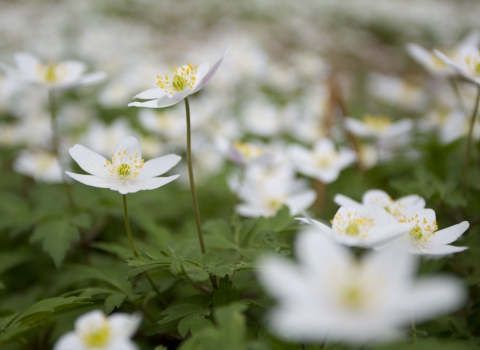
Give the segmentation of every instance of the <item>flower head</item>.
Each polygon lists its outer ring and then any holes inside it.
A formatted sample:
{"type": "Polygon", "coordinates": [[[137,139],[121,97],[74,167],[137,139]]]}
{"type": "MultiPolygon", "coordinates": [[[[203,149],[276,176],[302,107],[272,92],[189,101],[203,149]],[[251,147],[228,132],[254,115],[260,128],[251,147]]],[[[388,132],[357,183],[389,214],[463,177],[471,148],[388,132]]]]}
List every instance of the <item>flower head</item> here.
{"type": "Polygon", "coordinates": [[[409,217],[415,213],[416,211],[425,207],[425,200],[421,197],[417,195],[410,195],[394,200],[385,192],[381,190],[369,190],[363,195],[362,204],[348,197],[338,193],[334,198],[334,202],[340,206],[344,206],[348,205],[353,206],[358,210],[361,215],[368,215],[367,205],[371,202],[376,203],[382,207],[397,220],[404,219],[405,216],[409,217]]]}
{"type": "Polygon", "coordinates": [[[397,337],[403,328],[409,325],[412,317],[419,321],[425,320],[440,314],[452,311],[459,307],[464,299],[464,288],[458,281],[445,277],[437,277],[414,281],[415,259],[400,248],[366,254],[359,262],[350,251],[314,231],[309,230],[299,235],[296,246],[296,255],[300,261],[298,265],[277,257],[266,258],[260,265],[260,280],[269,293],[278,300],[279,304],[269,315],[272,330],[283,338],[305,342],[338,341],[354,344],[364,344],[388,340],[397,337]]]}
{"type": "Polygon", "coordinates": [[[209,62],[204,62],[198,66],[188,63],[179,67],[175,66],[171,71],[171,74],[166,74],[162,76],[157,76],[157,87],[144,91],[133,97],[139,99],[150,100],[145,102],[133,102],[127,105],[129,106],[155,108],[161,108],[171,106],[182,100],[186,97],[199,91],[205,86],[216,73],[229,49],[224,54],[211,68],[209,62]]]}
{"type": "Polygon", "coordinates": [[[53,153],[42,151],[37,151],[33,152],[29,150],[23,150],[15,160],[13,166],[15,171],[19,173],[33,177],[35,180],[40,181],[54,183],[58,183],[62,181],[62,172],[58,158],[53,153]]]}
{"type": "Polygon", "coordinates": [[[179,175],[164,177],[156,177],[163,174],[169,170],[179,162],[182,157],[172,154],[150,160],[146,162],[142,159],[141,152],[138,140],[132,136],[127,136],[120,141],[115,150],[111,155],[111,161],[81,145],[76,145],[69,150],[71,156],[78,164],[81,168],[92,175],[83,175],[65,172],[71,177],[78,181],[90,186],[104,188],[109,188],[112,190],[118,191],[122,194],[133,193],[142,190],[149,190],[158,188],[176,179],[179,175]]]}
{"type": "Polygon", "coordinates": [[[452,58],[437,50],[434,51],[437,56],[441,59],[447,64],[456,70],[460,75],[478,85],[480,85],[480,51],[474,46],[467,46],[462,48],[458,55],[456,57],[452,58]]]}
{"type": "Polygon", "coordinates": [[[391,119],[386,116],[380,115],[367,115],[361,120],[355,119],[349,117],[345,119],[345,127],[354,134],[361,137],[373,137],[382,141],[386,141],[394,137],[398,137],[410,132],[413,127],[413,121],[408,119],[403,119],[396,122],[392,122],[391,119]]]}
{"type": "Polygon", "coordinates": [[[139,326],[142,318],[137,314],[131,315],[120,313],[116,313],[108,317],[100,310],[94,310],[78,318],[75,323],[74,331],[67,333],[60,338],[54,346],[54,350],[113,350],[117,349],[128,350],[135,350],[140,349],[130,339],[136,331],[139,326]]]}
{"type": "Polygon", "coordinates": [[[71,61],[42,63],[34,56],[28,53],[17,53],[14,57],[17,66],[16,70],[3,63],[0,62],[0,67],[11,77],[21,82],[47,88],[53,90],[64,90],[74,88],[80,85],[86,85],[98,83],[105,79],[105,72],[96,72],[88,74],[83,74],[86,68],[84,63],[77,61],[71,61]]]}

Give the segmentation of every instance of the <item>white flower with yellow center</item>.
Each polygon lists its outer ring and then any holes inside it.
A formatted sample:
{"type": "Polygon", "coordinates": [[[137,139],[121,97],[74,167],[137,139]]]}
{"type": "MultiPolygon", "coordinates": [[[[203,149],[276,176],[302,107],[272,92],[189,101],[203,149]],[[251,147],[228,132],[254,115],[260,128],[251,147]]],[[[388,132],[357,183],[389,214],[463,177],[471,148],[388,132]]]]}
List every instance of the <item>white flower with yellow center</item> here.
{"type": "Polygon", "coordinates": [[[175,67],[171,70],[171,74],[166,74],[163,76],[157,76],[157,87],[144,91],[133,97],[136,99],[150,100],[145,102],[133,102],[128,104],[128,106],[155,108],[161,108],[174,105],[188,96],[201,90],[210,80],[216,73],[229,49],[224,54],[211,68],[209,63],[205,62],[196,67],[190,63],[179,67],[175,67]]]}
{"type": "Polygon", "coordinates": [[[347,205],[355,207],[361,215],[368,215],[367,205],[371,202],[375,203],[382,207],[398,221],[405,217],[409,217],[419,210],[425,208],[425,200],[421,197],[417,195],[410,195],[394,200],[385,192],[381,190],[369,190],[363,194],[362,204],[348,197],[341,194],[335,195],[334,200],[335,203],[341,206],[345,206],[347,205]]]}
{"type": "Polygon", "coordinates": [[[448,245],[457,240],[469,227],[469,223],[465,221],[459,224],[438,231],[435,212],[431,209],[421,209],[413,215],[409,217],[405,216],[401,221],[414,226],[405,235],[402,240],[393,243],[403,244],[407,241],[408,251],[415,254],[430,255],[445,255],[463,251],[469,247],[460,247],[448,245]]]}
{"type": "Polygon", "coordinates": [[[361,137],[372,137],[382,141],[386,141],[394,137],[398,137],[410,132],[413,127],[413,121],[409,119],[404,119],[394,122],[389,117],[382,115],[365,115],[362,120],[349,117],[345,118],[345,127],[354,134],[361,137]]]}
{"type": "Polygon", "coordinates": [[[478,85],[480,85],[480,52],[477,47],[473,46],[467,46],[462,48],[458,55],[453,59],[449,57],[443,53],[439,51],[435,50],[435,54],[447,64],[456,70],[460,75],[478,85]]]}
{"type": "Polygon", "coordinates": [[[310,151],[298,145],[292,146],[291,151],[291,156],[299,172],[309,177],[315,178],[327,184],[335,181],[338,177],[341,170],[342,170],[354,162],[356,158],[355,152],[349,149],[344,148],[337,151],[333,142],[329,139],[324,138],[316,143],[312,151],[310,151]]]}
{"type": "Polygon", "coordinates": [[[139,350],[138,346],[130,340],[138,328],[141,322],[141,317],[137,314],[132,315],[121,313],[115,313],[108,317],[103,312],[98,310],[94,310],[78,318],[75,323],[74,327],[74,331],[67,333],[60,337],[52,350],[139,350]]]}
{"type": "Polygon", "coordinates": [[[45,64],[41,62],[33,55],[26,53],[17,53],[14,57],[17,66],[16,70],[0,61],[0,68],[4,70],[7,75],[21,82],[47,88],[53,90],[67,90],[82,85],[88,85],[98,83],[104,80],[106,76],[104,72],[96,72],[88,74],[84,74],[86,67],[84,63],[70,60],[58,63],[52,62],[45,64]]]}
{"type": "Polygon", "coordinates": [[[32,177],[37,181],[41,181],[51,183],[58,183],[62,182],[62,171],[57,157],[53,153],[42,151],[35,151],[23,150],[14,161],[13,167],[16,172],[32,177]]]}
{"type": "Polygon", "coordinates": [[[401,223],[376,203],[371,202],[367,206],[367,213],[361,213],[354,207],[349,205],[343,206],[338,210],[331,222],[332,226],[331,228],[318,221],[307,218],[299,218],[298,220],[312,225],[321,232],[327,235],[339,243],[350,246],[373,247],[381,246],[389,243],[408,232],[413,226],[408,223],[401,223]]]}
{"type": "Polygon", "coordinates": [[[181,157],[177,155],[172,154],[150,160],[146,162],[142,159],[141,152],[138,140],[132,136],[127,136],[120,141],[115,150],[111,155],[111,161],[81,145],[76,145],[69,150],[71,156],[78,164],[81,168],[92,175],[82,175],[69,172],[66,172],[69,176],[78,181],[87,185],[95,187],[106,188],[120,192],[121,194],[134,193],[141,190],[151,190],[162,186],[176,179],[180,175],[175,175],[167,177],[156,177],[168,171],[180,161],[181,157]]]}
{"type": "Polygon", "coordinates": [[[327,341],[339,342],[353,344],[368,344],[390,340],[400,335],[410,324],[412,317],[417,321],[423,321],[444,313],[452,312],[462,305],[465,298],[465,289],[459,281],[446,277],[431,277],[415,281],[415,258],[401,249],[392,249],[380,252],[370,252],[358,261],[350,251],[314,231],[308,230],[298,236],[295,249],[299,262],[297,265],[280,257],[271,256],[259,264],[259,279],[267,291],[278,300],[278,304],[270,313],[268,317],[271,330],[286,340],[317,343],[327,341]]]}

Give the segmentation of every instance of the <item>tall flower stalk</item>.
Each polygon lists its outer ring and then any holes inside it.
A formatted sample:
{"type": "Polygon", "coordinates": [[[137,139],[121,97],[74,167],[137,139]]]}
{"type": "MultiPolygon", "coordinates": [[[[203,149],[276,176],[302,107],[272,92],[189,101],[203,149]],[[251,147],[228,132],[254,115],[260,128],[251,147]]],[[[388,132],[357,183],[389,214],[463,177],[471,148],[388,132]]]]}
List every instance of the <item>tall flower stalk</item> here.
{"type": "MultiPolygon", "coordinates": [[[[126,195],[122,195],[123,199],[124,218],[126,231],[130,246],[133,253],[136,258],[140,257],[139,256],[138,252],[135,246],[132,235],[129,221],[128,210],[126,195]]],[[[166,301],[155,284],[154,283],[148,273],[146,271],[142,273],[152,288],[154,290],[163,306],[166,307],[167,305],[166,301]]]]}
{"type": "Polygon", "coordinates": [[[476,117],[478,113],[478,111],[480,100],[480,85],[477,84],[477,95],[472,115],[470,121],[469,131],[468,135],[464,161],[463,182],[463,196],[466,200],[467,197],[468,185],[468,177],[471,146],[476,117]]]}

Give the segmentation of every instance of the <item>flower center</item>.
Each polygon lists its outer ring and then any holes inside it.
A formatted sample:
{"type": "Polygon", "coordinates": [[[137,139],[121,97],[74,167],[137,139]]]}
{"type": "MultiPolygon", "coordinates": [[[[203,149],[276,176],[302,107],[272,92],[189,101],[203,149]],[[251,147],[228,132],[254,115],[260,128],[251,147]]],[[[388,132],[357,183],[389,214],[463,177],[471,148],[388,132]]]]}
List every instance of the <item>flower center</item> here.
{"type": "Polygon", "coordinates": [[[353,237],[367,238],[369,229],[374,226],[374,219],[366,217],[360,217],[357,212],[347,212],[346,217],[341,213],[337,213],[334,218],[332,222],[332,227],[336,233],[340,234],[344,234],[353,237]]]}
{"type": "Polygon", "coordinates": [[[45,65],[42,64],[38,64],[37,69],[40,74],[43,81],[49,83],[54,83],[58,82],[63,79],[66,73],[64,67],[54,62],[52,62],[45,65]]]}
{"type": "Polygon", "coordinates": [[[95,348],[102,347],[108,344],[110,339],[110,328],[106,320],[99,325],[95,324],[90,324],[87,331],[81,335],[81,338],[85,344],[89,348],[95,348]]]}
{"type": "Polygon", "coordinates": [[[138,152],[133,156],[129,156],[127,150],[122,152],[117,152],[117,155],[111,153],[112,161],[106,160],[104,167],[108,169],[110,176],[115,178],[120,181],[131,180],[135,179],[138,175],[141,168],[142,169],[144,163],[144,159],[140,160],[138,152]]]}
{"type": "Polygon", "coordinates": [[[283,202],[282,201],[275,199],[273,199],[268,202],[268,203],[269,208],[272,210],[276,210],[280,209],[283,204],[283,202]]]}
{"type": "Polygon", "coordinates": [[[263,149],[254,145],[249,143],[235,142],[233,146],[235,147],[235,148],[243,157],[248,159],[256,157],[262,154],[263,153],[263,149]]]}
{"type": "Polygon", "coordinates": [[[349,285],[344,291],[341,299],[343,304],[348,307],[357,309],[361,307],[364,303],[364,294],[362,290],[356,285],[349,285]]]}
{"type": "Polygon", "coordinates": [[[175,67],[171,70],[174,74],[173,78],[170,80],[169,74],[165,74],[165,77],[157,76],[157,86],[162,89],[168,94],[172,95],[177,92],[185,90],[189,88],[193,88],[195,84],[198,66],[192,66],[189,62],[188,64],[180,67],[180,68],[175,67]]]}
{"type": "Polygon", "coordinates": [[[388,127],[391,123],[390,119],[386,116],[382,115],[367,115],[363,118],[365,124],[378,131],[382,131],[388,127]]]}
{"type": "Polygon", "coordinates": [[[414,244],[420,244],[427,243],[431,237],[435,235],[435,231],[438,230],[437,222],[435,220],[430,222],[425,218],[422,219],[416,214],[408,219],[404,215],[404,218],[399,220],[399,222],[406,223],[413,223],[416,225],[409,231],[408,235],[414,244]]]}
{"type": "Polygon", "coordinates": [[[476,56],[469,55],[464,58],[466,64],[474,75],[480,75],[480,55],[476,55],[476,56]]]}

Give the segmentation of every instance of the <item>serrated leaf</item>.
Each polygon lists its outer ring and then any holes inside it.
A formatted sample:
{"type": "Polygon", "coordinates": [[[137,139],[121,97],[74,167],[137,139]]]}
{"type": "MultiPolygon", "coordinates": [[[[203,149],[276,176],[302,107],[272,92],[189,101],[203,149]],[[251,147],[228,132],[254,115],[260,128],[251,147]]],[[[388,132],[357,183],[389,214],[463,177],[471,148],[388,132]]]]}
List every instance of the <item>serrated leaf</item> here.
{"type": "Polygon", "coordinates": [[[200,311],[192,314],[184,318],[179,322],[178,327],[178,332],[184,339],[192,327],[194,327],[198,330],[205,326],[205,322],[211,322],[206,320],[205,317],[210,314],[210,309],[204,309],[200,311]]]}
{"type": "Polygon", "coordinates": [[[123,303],[127,295],[123,294],[112,294],[105,299],[104,305],[104,309],[106,314],[110,314],[115,308],[120,308],[120,307],[123,303]]]}
{"type": "Polygon", "coordinates": [[[239,295],[237,289],[233,285],[232,281],[229,278],[227,274],[226,276],[220,279],[219,282],[218,289],[214,291],[213,296],[213,303],[214,307],[225,306],[239,300],[239,295]]]}
{"type": "Polygon", "coordinates": [[[171,321],[177,320],[192,314],[196,313],[200,313],[205,312],[209,314],[210,310],[202,305],[195,304],[190,303],[180,304],[171,306],[166,309],[160,313],[160,316],[165,316],[157,322],[159,325],[167,323],[171,321]]]}
{"type": "Polygon", "coordinates": [[[56,267],[59,268],[63,261],[66,253],[70,247],[70,240],[79,240],[79,232],[77,228],[65,220],[54,220],[50,221],[44,222],[36,226],[34,231],[30,239],[30,243],[36,243],[41,242],[43,250],[52,258],[56,267]]]}

